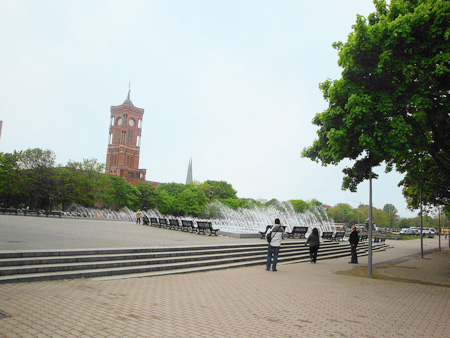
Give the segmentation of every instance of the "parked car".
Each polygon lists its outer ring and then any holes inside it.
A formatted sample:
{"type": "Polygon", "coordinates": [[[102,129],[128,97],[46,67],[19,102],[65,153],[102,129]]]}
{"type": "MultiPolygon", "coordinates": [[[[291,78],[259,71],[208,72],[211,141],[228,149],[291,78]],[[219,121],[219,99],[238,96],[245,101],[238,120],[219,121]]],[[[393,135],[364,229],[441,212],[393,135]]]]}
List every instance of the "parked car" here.
{"type": "Polygon", "coordinates": [[[398,233],[405,235],[418,235],[418,231],[416,229],[404,228],[398,233]]]}

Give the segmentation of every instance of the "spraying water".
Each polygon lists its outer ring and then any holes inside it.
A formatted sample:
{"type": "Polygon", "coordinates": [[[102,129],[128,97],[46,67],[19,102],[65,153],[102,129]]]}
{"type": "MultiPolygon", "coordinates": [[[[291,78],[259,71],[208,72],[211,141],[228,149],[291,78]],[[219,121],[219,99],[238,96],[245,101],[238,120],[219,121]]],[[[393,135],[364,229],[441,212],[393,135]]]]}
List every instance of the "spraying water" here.
{"type": "MultiPolygon", "coordinates": [[[[260,231],[264,231],[267,225],[273,225],[275,219],[279,218],[287,231],[291,231],[294,226],[308,227],[311,229],[315,227],[321,232],[326,231],[334,231],[333,221],[328,219],[327,214],[322,206],[318,206],[311,210],[301,213],[296,212],[290,203],[286,202],[275,206],[269,206],[262,209],[255,207],[251,209],[240,209],[234,210],[217,201],[213,201],[208,207],[209,210],[214,210],[214,218],[206,219],[213,222],[214,226],[222,231],[238,233],[254,233],[260,231]]],[[[88,208],[73,204],[69,209],[71,216],[84,217],[135,222],[136,220],[135,212],[125,208],[119,211],[114,211],[106,209],[102,209],[88,208]]],[[[205,220],[207,216],[202,214],[202,219],[197,218],[195,219],[189,216],[181,217],[168,216],[160,214],[157,210],[153,210],[142,211],[142,216],[161,218],[175,218],[189,220],[205,220]]]]}

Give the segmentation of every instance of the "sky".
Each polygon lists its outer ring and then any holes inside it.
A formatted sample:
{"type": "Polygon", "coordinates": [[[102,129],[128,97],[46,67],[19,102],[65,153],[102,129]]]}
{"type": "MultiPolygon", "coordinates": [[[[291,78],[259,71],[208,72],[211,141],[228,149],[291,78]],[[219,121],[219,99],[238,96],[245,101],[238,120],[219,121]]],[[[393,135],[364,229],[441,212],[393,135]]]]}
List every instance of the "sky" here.
{"type": "MultiPolygon", "coordinates": [[[[346,203],[356,207],[360,204],[369,204],[369,182],[360,183],[357,194],[342,190],[342,169],[351,162],[325,167],[301,156],[300,152],[317,138],[317,127],[311,123],[314,116],[327,108],[319,87],[321,81],[340,78],[342,70],[338,65],[338,52],[331,47],[333,42],[346,41],[358,14],[366,17],[375,10],[372,0],[279,0],[230,0],[226,1],[200,0],[87,0],[1,0],[0,5],[0,68],[0,119],[3,123],[0,145],[0,152],[37,148],[53,150],[58,164],[94,158],[104,164],[106,160],[111,106],[122,105],[129,93],[134,106],[144,109],[142,130],[140,168],[147,169],[147,179],[152,181],[185,183],[190,157],[193,165],[193,177],[195,181],[221,180],[231,183],[240,198],[291,200],[296,199],[309,200],[316,199],[327,205],[346,203]]],[[[401,217],[415,217],[419,211],[408,211],[398,183],[403,177],[396,173],[385,174],[383,166],[374,170],[381,177],[373,182],[373,206],[380,209],[387,203],[395,205],[401,217]]]]}

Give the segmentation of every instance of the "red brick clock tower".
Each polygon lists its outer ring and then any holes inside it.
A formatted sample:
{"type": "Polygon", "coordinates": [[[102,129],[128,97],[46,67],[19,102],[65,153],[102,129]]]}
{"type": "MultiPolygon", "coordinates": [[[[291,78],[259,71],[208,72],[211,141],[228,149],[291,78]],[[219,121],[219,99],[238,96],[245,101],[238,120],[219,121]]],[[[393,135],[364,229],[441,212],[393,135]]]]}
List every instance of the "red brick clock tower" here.
{"type": "Polygon", "coordinates": [[[136,185],[140,182],[145,181],[146,169],[139,169],[140,147],[143,115],[144,109],[135,107],[130,99],[130,92],[129,90],[127,98],[121,106],[111,106],[111,118],[110,123],[106,164],[106,173],[111,175],[123,177],[131,184],[136,185]]]}

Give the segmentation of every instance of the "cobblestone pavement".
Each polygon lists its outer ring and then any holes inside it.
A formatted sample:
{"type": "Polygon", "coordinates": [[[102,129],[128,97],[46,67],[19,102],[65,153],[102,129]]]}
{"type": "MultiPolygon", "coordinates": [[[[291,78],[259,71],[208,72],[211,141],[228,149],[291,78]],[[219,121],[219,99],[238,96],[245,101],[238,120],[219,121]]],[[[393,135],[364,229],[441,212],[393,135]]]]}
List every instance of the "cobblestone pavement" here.
{"type": "MultiPolygon", "coordinates": [[[[261,266],[180,275],[100,281],[83,279],[0,285],[0,311],[11,317],[0,318],[0,337],[121,337],[316,337],[351,338],[355,337],[450,338],[450,253],[447,242],[443,241],[441,253],[436,251],[438,240],[424,239],[426,256],[420,259],[420,241],[388,241],[393,248],[373,255],[375,274],[374,278],[362,277],[367,269],[367,257],[360,257],[358,266],[347,264],[348,257],[311,263],[279,265],[278,272],[267,271],[261,266]]],[[[51,244],[58,248],[64,243],[81,247],[99,244],[104,247],[117,246],[119,242],[126,246],[144,246],[145,239],[133,237],[130,224],[116,224],[109,229],[111,233],[85,243],[76,238],[88,235],[78,229],[79,222],[57,223],[62,229],[56,234],[44,233],[50,228],[29,224],[33,248],[42,248],[51,244]],[[64,233],[59,243],[51,242],[64,233]]],[[[160,229],[145,229],[163,245],[166,237],[169,246],[176,242],[180,234],[184,245],[209,244],[215,241],[239,242],[243,239],[198,236],[160,229]]],[[[11,221],[0,218],[1,245],[8,243],[8,250],[23,250],[24,241],[13,243],[11,229],[5,230],[3,225],[11,221]]],[[[25,239],[19,230],[17,239],[25,239]]]]}

